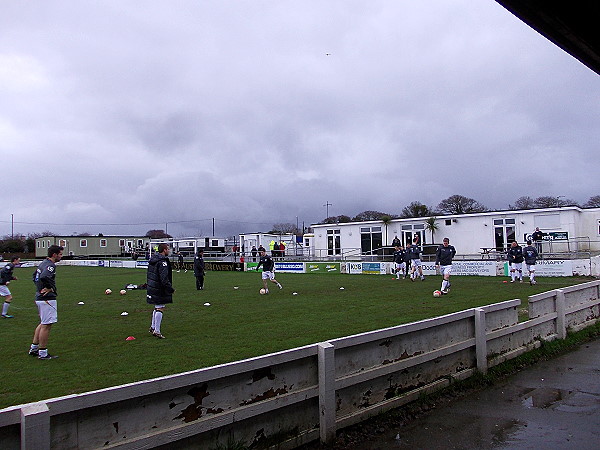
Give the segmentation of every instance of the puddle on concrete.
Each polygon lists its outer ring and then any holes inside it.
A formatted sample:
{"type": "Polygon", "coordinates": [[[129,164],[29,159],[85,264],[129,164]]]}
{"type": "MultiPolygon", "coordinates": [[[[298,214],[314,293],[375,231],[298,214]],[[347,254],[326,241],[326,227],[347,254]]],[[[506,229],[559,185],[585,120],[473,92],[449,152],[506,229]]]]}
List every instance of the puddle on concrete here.
{"type": "Polygon", "coordinates": [[[592,394],[580,392],[575,392],[566,400],[555,408],[558,411],[574,413],[597,413],[600,409],[600,396],[592,394]]]}
{"type": "Polygon", "coordinates": [[[372,436],[355,445],[344,446],[344,450],[385,450],[389,449],[404,450],[422,449],[435,450],[446,450],[450,449],[463,450],[472,450],[491,449],[501,447],[510,440],[514,434],[527,425],[517,420],[467,415],[462,414],[454,415],[450,411],[446,411],[441,418],[428,417],[420,419],[405,427],[398,428],[396,432],[387,432],[380,436],[372,436]]]}
{"type": "Polygon", "coordinates": [[[553,405],[566,399],[571,393],[571,391],[551,388],[536,388],[538,389],[528,390],[521,394],[522,398],[522,405],[528,408],[548,408],[553,405]]]}

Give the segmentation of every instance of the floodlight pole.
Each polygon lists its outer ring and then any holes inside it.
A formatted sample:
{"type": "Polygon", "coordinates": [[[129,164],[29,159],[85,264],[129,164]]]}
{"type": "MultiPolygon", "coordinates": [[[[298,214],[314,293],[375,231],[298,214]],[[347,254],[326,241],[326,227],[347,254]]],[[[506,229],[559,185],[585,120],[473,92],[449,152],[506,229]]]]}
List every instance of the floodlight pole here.
{"type": "Polygon", "coordinates": [[[14,214],[11,214],[11,240],[14,240],[14,214]]]}
{"type": "Polygon", "coordinates": [[[322,205],[326,207],[326,219],[329,218],[329,206],[333,206],[334,205],[330,204],[327,200],[325,205],[322,205]]]}

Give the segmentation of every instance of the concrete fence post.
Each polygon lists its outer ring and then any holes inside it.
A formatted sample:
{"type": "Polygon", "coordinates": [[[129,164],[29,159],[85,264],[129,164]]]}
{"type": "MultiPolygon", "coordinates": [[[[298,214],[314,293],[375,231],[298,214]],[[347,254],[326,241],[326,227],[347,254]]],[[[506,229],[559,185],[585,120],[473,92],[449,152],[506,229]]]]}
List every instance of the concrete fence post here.
{"type": "Polygon", "coordinates": [[[480,308],[474,308],[475,316],[474,314],[475,322],[475,331],[476,353],[477,368],[481,373],[486,374],[488,369],[487,354],[486,322],[485,317],[485,311],[480,308]]]}
{"type": "Polygon", "coordinates": [[[50,450],[50,414],[48,406],[42,402],[21,407],[21,450],[50,450]]]}
{"type": "Polygon", "coordinates": [[[555,307],[557,315],[556,324],[556,333],[560,339],[565,339],[567,332],[566,322],[565,301],[565,295],[564,291],[560,289],[556,289],[556,302],[555,307]]]}
{"type": "Polygon", "coordinates": [[[336,430],[335,381],[335,367],[334,346],[327,342],[318,344],[318,369],[319,391],[319,416],[320,438],[323,443],[331,443],[335,437],[336,430]]]}

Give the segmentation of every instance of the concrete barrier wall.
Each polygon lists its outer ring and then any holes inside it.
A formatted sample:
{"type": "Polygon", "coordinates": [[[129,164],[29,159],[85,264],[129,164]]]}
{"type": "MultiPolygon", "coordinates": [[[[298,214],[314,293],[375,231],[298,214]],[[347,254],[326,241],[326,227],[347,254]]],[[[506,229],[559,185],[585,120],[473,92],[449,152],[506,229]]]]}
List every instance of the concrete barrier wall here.
{"type": "Polygon", "coordinates": [[[380,412],[411,402],[423,393],[434,391],[514,357],[539,345],[542,341],[565,337],[568,329],[576,330],[596,323],[600,315],[599,280],[529,297],[528,320],[519,323],[518,317],[521,300],[516,299],[417,322],[361,334],[232,363],[87,393],[62,397],[0,410],[0,449],[150,448],[170,444],[182,448],[213,448],[231,443],[242,443],[253,448],[293,448],[315,439],[332,440],[337,429],[353,424],[380,412]]]}

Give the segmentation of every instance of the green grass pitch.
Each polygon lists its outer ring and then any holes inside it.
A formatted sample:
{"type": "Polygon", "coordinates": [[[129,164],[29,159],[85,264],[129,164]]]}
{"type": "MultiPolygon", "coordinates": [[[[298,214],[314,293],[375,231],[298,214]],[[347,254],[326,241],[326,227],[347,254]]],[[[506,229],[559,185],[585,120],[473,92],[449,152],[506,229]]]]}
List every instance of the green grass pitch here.
{"type": "Polygon", "coordinates": [[[59,322],[53,326],[48,348],[58,359],[43,362],[27,354],[34,330],[39,321],[34,301],[34,286],[31,280],[32,268],[17,268],[14,274],[20,279],[8,285],[14,297],[10,312],[14,319],[0,319],[0,408],[74,393],[78,393],[215,365],[363,332],[402,324],[514,298],[522,298],[525,308],[528,295],[587,281],[583,278],[540,278],[537,285],[503,283],[507,278],[453,276],[451,294],[435,299],[431,293],[440,287],[441,276],[430,276],[425,281],[395,280],[389,275],[276,274],[284,287],[283,291],[270,284],[270,295],[259,295],[262,280],[257,272],[207,272],[204,291],[196,291],[192,272],[174,273],[174,303],[167,307],[161,330],[166,339],[160,340],[149,334],[152,307],[145,302],[145,290],[134,290],[121,297],[119,290],[129,283],[142,284],[146,278],[145,270],[133,269],[59,266],[57,272],[59,322]],[[104,295],[105,288],[112,289],[113,295],[104,295]],[[136,340],[126,341],[127,336],[134,336],[136,340]]]}

